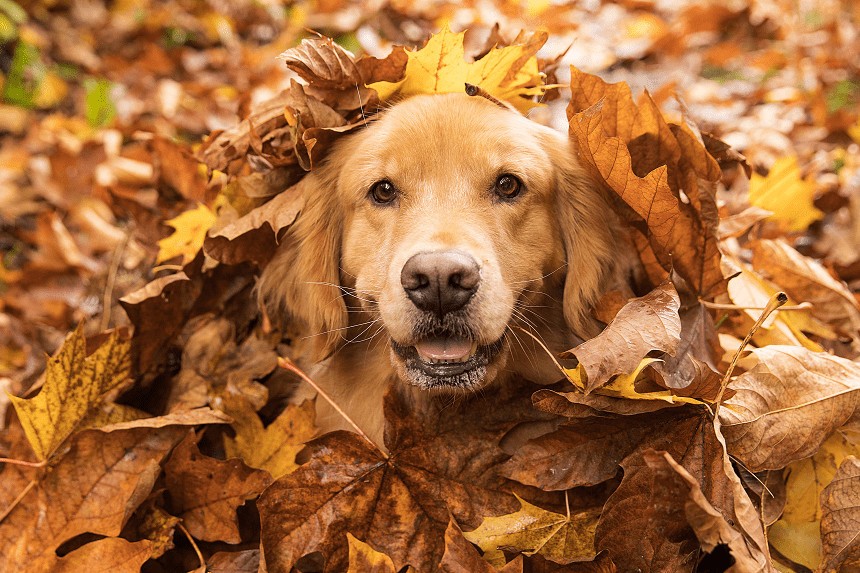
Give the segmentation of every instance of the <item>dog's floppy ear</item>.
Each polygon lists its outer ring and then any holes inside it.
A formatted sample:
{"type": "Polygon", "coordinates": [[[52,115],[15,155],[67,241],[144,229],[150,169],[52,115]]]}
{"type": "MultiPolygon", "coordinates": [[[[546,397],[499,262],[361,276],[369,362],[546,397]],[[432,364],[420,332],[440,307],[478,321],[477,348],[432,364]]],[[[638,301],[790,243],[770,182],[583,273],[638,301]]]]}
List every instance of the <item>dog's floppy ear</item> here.
{"type": "Polygon", "coordinates": [[[313,359],[318,362],[333,353],[342,341],[348,322],[347,310],[342,294],[339,268],[342,227],[342,216],[335,202],[336,173],[334,169],[324,167],[308,174],[299,184],[303,190],[304,206],[296,221],[282,239],[275,255],[265,268],[257,284],[258,302],[271,317],[288,317],[299,322],[309,342],[313,359]]]}
{"type": "Polygon", "coordinates": [[[585,170],[580,166],[569,141],[560,134],[554,133],[548,147],[556,170],[556,211],[566,257],[566,270],[563,303],[565,321],[574,333],[582,338],[589,338],[598,334],[602,326],[592,317],[592,309],[599,296],[614,286],[623,272],[621,260],[630,255],[621,252],[624,242],[622,228],[601,187],[590,179],[585,170]]]}

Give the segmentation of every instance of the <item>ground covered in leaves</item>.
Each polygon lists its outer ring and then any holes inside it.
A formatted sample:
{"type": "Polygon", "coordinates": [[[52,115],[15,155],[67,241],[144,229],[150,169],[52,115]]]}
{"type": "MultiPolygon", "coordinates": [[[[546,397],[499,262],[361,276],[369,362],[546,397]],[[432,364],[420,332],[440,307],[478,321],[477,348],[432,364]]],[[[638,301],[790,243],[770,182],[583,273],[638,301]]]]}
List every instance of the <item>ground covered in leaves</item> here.
{"type": "Polygon", "coordinates": [[[573,3],[484,1],[296,2],[24,2],[0,1],[0,556],[0,571],[398,572],[860,571],[860,120],[860,5],[850,0],[588,1],[573,3]],[[317,436],[311,402],[292,403],[297,379],[288,369],[295,348],[257,310],[251,290],[282,232],[301,214],[301,179],[336,138],[361,126],[389,98],[440,87],[472,82],[535,119],[569,133],[586,170],[617,199],[615,208],[630,225],[648,279],[636,299],[609,292],[594,311],[606,330],[560,357],[558,385],[522,386],[521,392],[419,418],[392,394],[386,404],[386,453],[347,431],[317,436]],[[550,421],[554,430],[506,454],[502,439],[521,422],[550,421]]]}

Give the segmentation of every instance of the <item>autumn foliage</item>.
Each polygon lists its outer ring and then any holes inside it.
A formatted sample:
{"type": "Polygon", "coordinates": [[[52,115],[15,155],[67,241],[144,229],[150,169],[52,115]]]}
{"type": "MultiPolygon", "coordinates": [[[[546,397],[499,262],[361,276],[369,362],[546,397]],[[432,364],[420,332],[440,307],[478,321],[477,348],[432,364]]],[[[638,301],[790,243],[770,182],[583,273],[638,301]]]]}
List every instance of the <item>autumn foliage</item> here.
{"type": "Polygon", "coordinates": [[[850,2],[823,2],[803,23],[789,17],[781,0],[734,4],[682,2],[673,10],[640,0],[583,7],[510,3],[374,4],[363,12],[348,2],[307,2],[280,12],[249,1],[215,10],[200,3],[0,3],[2,95],[0,130],[0,390],[0,571],[425,572],[860,571],[860,119],[860,69],[847,55],[860,49],[857,7],[850,2]],[[543,388],[527,381],[510,393],[490,392],[432,412],[416,413],[393,391],[385,399],[385,452],[355,432],[317,433],[313,401],[295,399],[300,341],[275,329],[255,305],[254,282],[303,208],[302,177],[322,160],[335,141],[365,127],[384,106],[414,94],[463,92],[465,83],[535,119],[564,126],[590,179],[604,188],[631,233],[643,272],[634,298],[607,292],[593,312],[606,328],[558,357],[558,383],[543,388]],[[502,25],[488,28],[477,15],[492,5],[502,25]],[[68,40],[70,29],[85,32],[81,43],[68,40]],[[677,80],[694,65],[690,85],[677,80]]]}

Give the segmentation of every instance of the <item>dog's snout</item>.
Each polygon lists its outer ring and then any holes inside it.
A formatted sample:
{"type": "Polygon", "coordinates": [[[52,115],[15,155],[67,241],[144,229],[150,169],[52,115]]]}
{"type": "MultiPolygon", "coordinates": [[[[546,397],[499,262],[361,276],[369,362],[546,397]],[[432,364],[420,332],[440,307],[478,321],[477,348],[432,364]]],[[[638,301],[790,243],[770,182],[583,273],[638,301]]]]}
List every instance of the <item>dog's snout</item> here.
{"type": "Polygon", "coordinates": [[[480,269],[475,259],[464,253],[456,251],[437,251],[414,254],[406,263],[401,272],[401,283],[408,297],[419,309],[443,315],[449,312],[455,311],[465,306],[477,290],[480,280],[480,269]]]}

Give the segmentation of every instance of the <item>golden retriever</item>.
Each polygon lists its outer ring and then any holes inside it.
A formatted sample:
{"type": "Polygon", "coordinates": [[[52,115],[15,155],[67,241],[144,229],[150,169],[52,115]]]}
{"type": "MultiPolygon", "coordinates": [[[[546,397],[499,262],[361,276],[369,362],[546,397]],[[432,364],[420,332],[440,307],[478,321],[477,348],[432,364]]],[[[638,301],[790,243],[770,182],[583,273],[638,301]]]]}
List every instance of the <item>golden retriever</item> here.
{"type": "MultiPolygon", "coordinates": [[[[590,314],[597,297],[622,279],[625,238],[601,188],[591,182],[577,161],[566,136],[484,98],[457,94],[414,96],[394,105],[364,129],[339,141],[321,166],[309,173],[304,181],[305,207],[258,281],[259,300],[271,317],[288,316],[300,325],[310,343],[311,376],[375,442],[381,443],[383,431],[382,397],[393,380],[412,393],[417,404],[435,394],[471,393],[481,388],[523,378],[544,384],[562,378],[544,350],[520,329],[528,330],[556,353],[601,330],[590,314]]],[[[349,427],[323,400],[317,400],[320,427],[324,430],[349,427]]]]}

